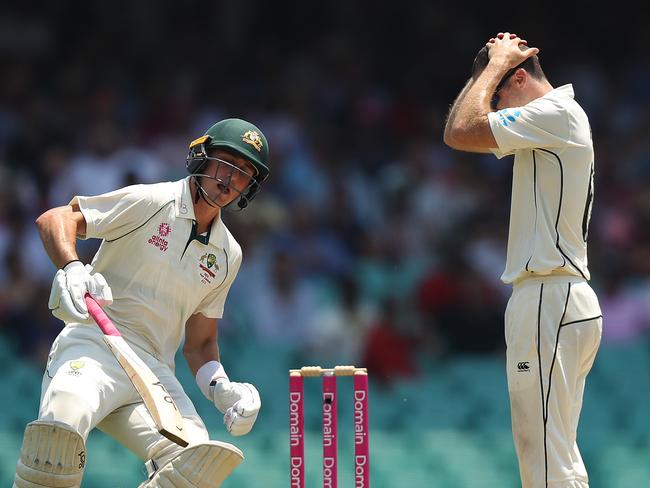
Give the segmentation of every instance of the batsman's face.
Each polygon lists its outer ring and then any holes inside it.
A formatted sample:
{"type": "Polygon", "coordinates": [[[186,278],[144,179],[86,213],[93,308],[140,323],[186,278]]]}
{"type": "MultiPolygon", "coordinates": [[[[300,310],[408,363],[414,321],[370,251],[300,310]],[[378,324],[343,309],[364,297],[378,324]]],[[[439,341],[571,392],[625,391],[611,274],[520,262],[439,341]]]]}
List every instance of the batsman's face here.
{"type": "Polygon", "coordinates": [[[211,200],[223,207],[240,197],[241,194],[246,192],[251,183],[253,182],[256,171],[253,165],[249,161],[242,157],[224,150],[218,149],[210,152],[209,156],[214,159],[209,159],[201,172],[205,174],[209,178],[203,178],[201,184],[211,200]]]}

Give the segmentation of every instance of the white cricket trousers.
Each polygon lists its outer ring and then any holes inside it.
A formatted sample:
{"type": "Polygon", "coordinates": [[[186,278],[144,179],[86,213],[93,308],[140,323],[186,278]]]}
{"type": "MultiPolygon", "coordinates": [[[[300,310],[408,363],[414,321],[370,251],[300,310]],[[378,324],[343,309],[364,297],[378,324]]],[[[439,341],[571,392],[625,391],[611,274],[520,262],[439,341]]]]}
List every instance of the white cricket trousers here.
{"type": "MultiPolygon", "coordinates": [[[[103,341],[101,332],[96,325],[73,325],[65,327],[53,343],[43,379],[39,412],[39,418],[64,422],[75,428],[85,440],[92,429],[96,427],[108,434],[145,461],[154,458],[159,467],[183,449],[159,434],[151,417],[128,377],[103,341]]],[[[208,432],[182,387],[169,367],[141,348],[132,345],[133,349],[158,377],[176,403],[184,419],[184,429],[189,435],[190,444],[209,441],[208,432]]],[[[93,463],[91,456],[87,462],[93,463]]]]}
{"type": "Polygon", "coordinates": [[[594,361],[600,342],[602,330],[602,315],[596,295],[584,279],[565,276],[552,276],[540,278],[529,278],[515,285],[505,313],[505,323],[507,375],[514,443],[519,463],[522,488],[588,488],[588,476],[576,442],[576,435],[586,379],[594,361]]]}

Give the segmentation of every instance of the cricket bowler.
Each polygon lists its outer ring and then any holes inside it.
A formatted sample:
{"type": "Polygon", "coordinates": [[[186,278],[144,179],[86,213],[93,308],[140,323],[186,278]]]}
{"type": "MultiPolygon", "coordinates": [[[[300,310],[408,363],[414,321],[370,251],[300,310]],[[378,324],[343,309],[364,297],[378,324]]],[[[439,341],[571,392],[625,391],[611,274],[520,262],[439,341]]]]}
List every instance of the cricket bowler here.
{"type": "Polygon", "coordinates": [[[514,154],[512,196],[506,267],[501,279],[514,288],[505,313],[507,377],[513,434],[523,488],[588,488],[588,476],[576,442],[576,436],[586,379],[594,361],[601,340],[602,316],[597,297],[588,283],[587,240],[593,199],[594,155],[590,126],[587,116],[575,99],[572,84],[553,88],[542,71],[537,54],[539,50],[514,34],[505,32],[488,41],[475,58],[471,78],[452,106],[445,130],[445,143],[454,149],[472,152],[492,152],[499,158],[514,154]]]}

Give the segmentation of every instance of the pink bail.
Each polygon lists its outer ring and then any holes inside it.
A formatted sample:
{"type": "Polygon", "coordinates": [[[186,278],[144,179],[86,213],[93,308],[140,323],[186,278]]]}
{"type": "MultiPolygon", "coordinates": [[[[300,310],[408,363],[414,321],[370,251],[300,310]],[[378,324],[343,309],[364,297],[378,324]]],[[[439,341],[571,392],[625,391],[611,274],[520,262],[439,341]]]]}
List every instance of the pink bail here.
{"type": "Polygon", "coordinates": [[[337,488],[337,434],[338,430],[337,423],[337,377],[332,373],[327,373],[323,376],[322,383],[322,429],[323,451],[323,481],[324,487],[328,487],[337,488]]]}
{"type": "Polygon", "coordinates": [[[292,373],[289,378],[289,421],[290,443],[290,486],[293,488],[305,488],[305,466],[304,443],[304,397],[303,378],[300,372],[296,374],[292,373]]]}
{"type": "Polygon", "coordinates": [[[368,400],[368,375],[364,372],[356,372],[354,376],[354,441],[355,463],[354,484],[355,488],[365,488],[369,487],[370,469],[369,435],[368,400]]]}

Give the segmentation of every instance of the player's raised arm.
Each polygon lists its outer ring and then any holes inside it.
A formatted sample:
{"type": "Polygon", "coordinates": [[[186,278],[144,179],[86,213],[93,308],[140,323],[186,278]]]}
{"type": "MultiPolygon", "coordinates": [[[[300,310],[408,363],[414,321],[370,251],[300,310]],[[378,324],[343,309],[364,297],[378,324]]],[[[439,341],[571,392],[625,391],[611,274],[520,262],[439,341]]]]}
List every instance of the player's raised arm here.
{"type": "Polygon", "coordinates": [[[454,149],[470,152],[488,153],[491,151],[481,148],[473,147],[461,144],[452,138],[452,133],[455,127],[457,127],[456,122],[456,117],[458,110],[458,108],[464,100],[467,93],[474,82],[473,78],[470,78],[450,108],[450,110],[446,121],[444,135],[444,142],[450,147],[454,149]]]}
{"type": "Polygon", "coordinates": [[[500,86],[510,75],[509,71],[518,66],[529,57],[537,54],[538,48],[527,48],[526,41],[508,33],[500,33],[497,37],[490,40],[478,54],[473,66],[472,77],[459,96],[452,107],[445,129],[444,142],[454,149],[473,152],[485,152],[498,147],[490,126],[487,114],[496,109],[495,97],[498,93],[500,86]]]}

